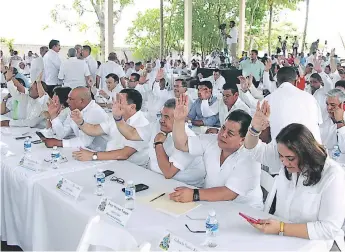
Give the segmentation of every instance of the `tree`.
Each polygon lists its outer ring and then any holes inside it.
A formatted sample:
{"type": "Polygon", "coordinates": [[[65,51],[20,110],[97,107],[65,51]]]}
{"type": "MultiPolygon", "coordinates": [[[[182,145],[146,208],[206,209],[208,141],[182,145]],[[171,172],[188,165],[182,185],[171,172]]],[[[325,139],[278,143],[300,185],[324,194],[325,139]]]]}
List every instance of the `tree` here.
{"type": "Polygon", "coordinates": [[[1,37],[0,40],[0,42],[5,44],[11,52],[11,50],[14,50],[14,46],[13,45],[14,41],[13,37],[12,39],[9,39],[1,37]]]}
{"type": "MultiPolygon", "coordinates": [[[[54,22],[62,24],[71,31],[74,28],[78,28],[80,32],[84,31],[85,32],[89,30],[90,26],[94,26],[95,23],[98,30],[100,44],[101,54],[102,60],[104,60],[105,48],[105,14],[104,14],[106,10],[105,5],[105,0],[73,0],[72,6],[68,6],[61,4],[56,5],[55,9],[51,10],[51,17],[54,22]],[[91,20],[87,16],[87,14],[92,14],[90,15],[97,19],[91,20]],[[93,21],[98,20],[95,22],[93,21]]],[[[115,27],[120,20],[124,8],[133,2],[133,0],[113,0],[114,6],[113,20],[114,26],[114,30],[115,32],[115,27]]]]}
{"type": "Polygon", "coordinates": [[[272,23],[273,19],[274,11],[279,11],[283,8],[287,8],[292,10],[296,9],[298,1],[299,2],[303,0],[268,0],[267,2],[268,6],[269,16],[268,37],[268,52],[270,56],[271,54],[271,37],[272,23]]]}
{"type": "Polygon", "coordinates": [[[309,0],[305,0],[306,4],[306,13],[305,22],[303,35],[302,44],[302,52],[304,51],[306,38],[307,30],[308,23],[309,13],[309,0]]]}

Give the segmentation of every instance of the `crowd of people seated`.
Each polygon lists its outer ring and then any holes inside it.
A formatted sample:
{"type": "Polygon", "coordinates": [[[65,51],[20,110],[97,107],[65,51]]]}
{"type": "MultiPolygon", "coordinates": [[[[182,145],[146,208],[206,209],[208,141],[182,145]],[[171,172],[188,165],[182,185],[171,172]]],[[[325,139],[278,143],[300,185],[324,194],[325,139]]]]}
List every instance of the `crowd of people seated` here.
{"type": "Polygon", "coordinates": [[[340,250],[345,248],[343,227],[345,216],[345,105],[345,68],[336,62],[334,49],[329,54],[329,62],[325,64],[317,53],[305,66],[297,56],[292,62],[283,56],[258,58],[258,51],[252,50],[249,58],[241,61],[238,66],[242,73],[237,82],[232,83],[224,78],[221,70],[215,69],[212,76],[192,75],[202,62],[194,59],[189,68],[180,58],[174,62],[170,55],[165,59],[149,60],[145,64],[118,60],[116,53],[110,53],[107,61],[99,65],[91,55],[91,47],[86,45],[68,49],[69,58],[62,62],[59,57],[60,45],[59,40],[51,40],[48,46],[40,48],[40,55],[30,61],[30,84],[16,75],[21,59],[16,55],[8,66],[2,59],[1,66],[1,81],[8,91],[1,104],[1,113],[11,119],[1,121],[1,127],[21,127],[26,126],[39,128],[44,136],[43,141],[46,147],[68,148],[78,161],[126,160],[151,171],[162,174],[166,179],[177,179],[188,186],[176,188],[170,195],[170,199],[179,202],[204,201],[232,201],[263,210],[263,196],[260,184],[260,176],[263,166],[268,167],[269,173],[277,177],[277,190],[271,213],[285,222],[270,218],[252,226],[265,233],[325,241],[330,250],[335,242],[340,250]],[[171,79],[167,73],[172,67],[180,74],[170,83],[171,79]],[[340,151],[340,156],[332,155],[335,148],[340,151]],[[206,128],[203,132],[195,131],[196,128],[206,128]]]}

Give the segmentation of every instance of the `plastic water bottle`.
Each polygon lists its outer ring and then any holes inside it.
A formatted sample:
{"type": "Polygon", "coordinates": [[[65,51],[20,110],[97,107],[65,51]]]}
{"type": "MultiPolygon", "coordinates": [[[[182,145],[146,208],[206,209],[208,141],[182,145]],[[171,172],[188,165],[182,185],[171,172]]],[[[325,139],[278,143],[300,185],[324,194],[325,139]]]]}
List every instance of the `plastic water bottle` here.
{"type": "Polygon", "coordinates": [[[161,113],[159,112],[157,112],[156,116],[159,121],[161,118],[161,113]]]}
{"type": "Polygon", "coordinates": [[[193,126],[191,120],[188,120],[188,126],[191,130],[193,126]]]}
{"type": "Polygon", "coordinates": [[[60,156],[61,158],[60,153],[58,149],[57,146],[53,146],[53,150],[51,154],[52,163],[52,167],[53,169],[57,169],[59,168],[60,156]]]}
{"type": "Polygon", "coordinates": [[[125,198],[126,202],[125,207],[126,208],[130,210],[132,210],[134,209],[135,199],[135,187],[133,181],[128,181],[125,190],[125,198]]]}
{"type": "Polygon", "coordinates": [[[31,141],[29,137],[26,137],[24,143],[24,154],[25,156],[29,156],[31,153],[32,145],[31,141]]]}
{"type": "Polygon", "coordinates": [[[96,176],[95,175],[96,179],[96,189],[95,194],[98,196],[103,196],[104,194],[104,188],[105,178],[105,174],[104,174],[102,169],[97,169],[96,176]]]}
{"type": "Polygon", "coordinates": [[[214,210],[211,210],[208,215],[207,219],[206,220],[206,232],[207,238],[206,243],[208,247],[213,248],[217,246],[217,244],[215,240],[215,238],[217,234],[219,229],[218,222],[216,218],[216,214],[214,210]]]}
{"type": "Polygon", "coordinates": [[[335,145],[332,151],[331,156],[332,154],[332,159],[336,161],[337,161],[341,154],[341,152],[338,145],[335,145]]]}

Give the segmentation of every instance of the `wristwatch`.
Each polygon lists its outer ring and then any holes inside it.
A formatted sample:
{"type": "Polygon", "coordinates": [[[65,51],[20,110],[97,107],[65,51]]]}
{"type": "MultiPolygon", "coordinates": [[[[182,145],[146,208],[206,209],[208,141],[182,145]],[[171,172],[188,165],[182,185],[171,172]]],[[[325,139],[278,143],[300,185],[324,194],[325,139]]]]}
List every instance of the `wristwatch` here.
{"type": "Polygon", "coordinates": [[[98,156],[96,151],[94,154],[93,152],[92,160],[94,161],[98,159],[98,156]]]}
{"type": "Polygon", "coordinates": [[[162,144],[163,144],[163,142],[155,142],[153,145],[154,149],[157,145],[162,144]]]}
{"type": "Polygon", "coordinates": [[[279,236],[284,236],[284,225],[285,223],[284,222],[280,222],[280,227],[279,236]]]}
{"type": "Polygon", "coordinates": [[[339,120],[341,121],[336,121],[336,124],[345,124],[345,121],[343,120],[339,120]]]}
{"type": "Polygon", "coordinates": [[[193,201],[200,201],[199,189],[194,189],[193,196],[193,201]]]}

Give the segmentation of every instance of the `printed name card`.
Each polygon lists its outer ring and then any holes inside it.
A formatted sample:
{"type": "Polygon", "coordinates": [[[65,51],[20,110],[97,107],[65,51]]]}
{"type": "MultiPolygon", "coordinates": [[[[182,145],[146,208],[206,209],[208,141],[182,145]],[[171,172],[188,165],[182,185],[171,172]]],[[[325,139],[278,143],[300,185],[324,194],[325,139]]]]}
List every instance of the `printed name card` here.
{"type": "Polygon", "coordinates": [[[121,206],[108,199],[107,197],[103,197],[100,202],[100,203],[97,208],[97,212],[102,213],[103,213],[122,226],[125,227],[132,213],[132,211],[121,206]]]}
{"type": "Polygon", "coordinates": [[[164,251],[202,251],[191,243],[186,241],[180,237],[177,236],[169,232],[166,236],[165,235],[159,245],[159,248],[164,251]]]}
{"type": "Polygon", "coordinates": [[[69,196],[70,196],[76,200],[79,196],[83,188],[83,187],[69,180],[62,177],[61,177],[58,182],[56,186],[57,189],[69,196]]]}
{"type": "Polygon", "coordinates": [[[40,162],[29,157],[24,157],[20,160],[19,165],[20,166],[33,171],[39,171],[41,168],[41,162],[40,162]]]}

